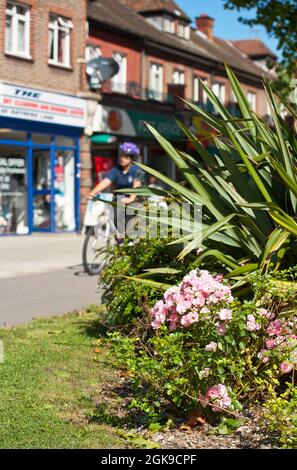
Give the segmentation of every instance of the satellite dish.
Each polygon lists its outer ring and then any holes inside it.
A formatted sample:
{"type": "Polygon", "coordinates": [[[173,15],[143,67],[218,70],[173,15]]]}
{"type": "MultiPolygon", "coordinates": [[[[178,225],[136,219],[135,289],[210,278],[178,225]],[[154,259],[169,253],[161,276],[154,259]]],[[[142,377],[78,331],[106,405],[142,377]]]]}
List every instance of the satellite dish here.
{"type": "Polygon", "coordinates": [[[96,89],[100,88],[103,83],[111,78],[116,75],[119,71],[119,64],[112,58],[99,57],[91,60],[87,63],[86,68],[86,72],[89,77],[89,84],[91,89],[96,89]]]}

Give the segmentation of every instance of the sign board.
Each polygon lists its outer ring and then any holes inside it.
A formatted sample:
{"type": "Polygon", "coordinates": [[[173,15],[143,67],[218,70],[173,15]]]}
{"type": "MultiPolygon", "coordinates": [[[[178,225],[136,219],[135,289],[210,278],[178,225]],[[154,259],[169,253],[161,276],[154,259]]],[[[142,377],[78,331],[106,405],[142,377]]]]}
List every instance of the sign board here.
{"type": "Polygon", "coordinates": [[[153,140],[154,138],[145,123],[152,125],[161,135],[170,140],[180,140],[183,136],[182,132],[178,127],[175,122],[173,117],[169,115],[160,114],[134,110],[125,110],[118,108],[114,108],[98,105],[94,116],[93,125],[93,132],[101,132],[116,135],[120,135],[132,137],[140,137],[153,140]]]}
{"type": "Polygon", "coordinates": [[[84,128],[87,123],[87,114],[86,101],[82,99],[68,95],[54,93],[31,88],[14,85],[0,82],[0,116],[4,117],[29,120],[33,121],[84,128]]]}

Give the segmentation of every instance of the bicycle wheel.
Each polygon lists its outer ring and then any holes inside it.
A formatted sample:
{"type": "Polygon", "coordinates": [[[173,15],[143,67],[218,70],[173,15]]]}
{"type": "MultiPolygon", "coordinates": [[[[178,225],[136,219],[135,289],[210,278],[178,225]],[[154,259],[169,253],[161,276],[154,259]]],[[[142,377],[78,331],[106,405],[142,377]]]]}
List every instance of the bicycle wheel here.
{"type": "Polygon", "coordinates": [[[83,248],[83,265],[86,272],[90,275],[98,275],[103,269],[107,262],[108,249],[109,243],[109,238],[106,238],[106,233],[103,231],[99,231],[91,227],[88,231],[85,238],[83,248]]]}

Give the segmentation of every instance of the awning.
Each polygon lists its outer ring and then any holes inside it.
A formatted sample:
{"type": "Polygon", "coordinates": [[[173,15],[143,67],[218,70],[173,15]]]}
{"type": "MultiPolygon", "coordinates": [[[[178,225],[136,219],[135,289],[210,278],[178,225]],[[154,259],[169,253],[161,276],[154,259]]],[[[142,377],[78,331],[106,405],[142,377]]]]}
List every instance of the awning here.
{"type": "Polygon", "coordinates": [[[116,141],[115,137],[113,135],[105,134],[96,134],[91,137],[91,142],[95,144],[110,144],[116,141]]]}
{"type": "Polygon", "coordinates": [[[161,135],[169,140],[177,141],[183,138],[183,133],[176,124],[173,116],[169,115],[128,109],[127,110],[98,105],[95,114],[93,122],[93,132],[99,132],[108,134],[142,138],[153,140],[155,139],[145,124],[147,123],[154,127],[161,135]]]}

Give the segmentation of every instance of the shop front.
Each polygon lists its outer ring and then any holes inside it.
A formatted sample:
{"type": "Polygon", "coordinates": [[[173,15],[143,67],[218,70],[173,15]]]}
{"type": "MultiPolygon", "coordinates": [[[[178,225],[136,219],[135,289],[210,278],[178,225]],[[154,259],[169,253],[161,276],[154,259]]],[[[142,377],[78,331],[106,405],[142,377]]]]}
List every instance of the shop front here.
{"type": "Polygon", "coordinates": [[[132,109],[124,109],[105,106],[99,104],[94,115],[93,126],[93,135],[91,138],[93,159],[95,174],[95,182],[99,180],[96,168],[100,167],[104,167],[108,168],[116,163],[118,159],[118,152],[119,144],[126,140],[131,140],[139,145],[141,149],[141,158],[144,163],[160,171],[167,176],[171,178],[175,178],[176,172],[175,167],[170,159],[162,149],[148,128],[146,124],[147,123],[154,127],[161,135],[176,145],[183,141],[183,135],[172,116],[161,113],[144,111],[132,109]]]}
{"type": "Polygon", "coordinates": [[[47,92],[4,83],[0,83],[0,234],[29,234],[36,231],[43,232],[55,232],[74,231],[79,229],[79,145],[80,137],[86,124],[86,108],[84,100],[72,96],[47,92]]]}

